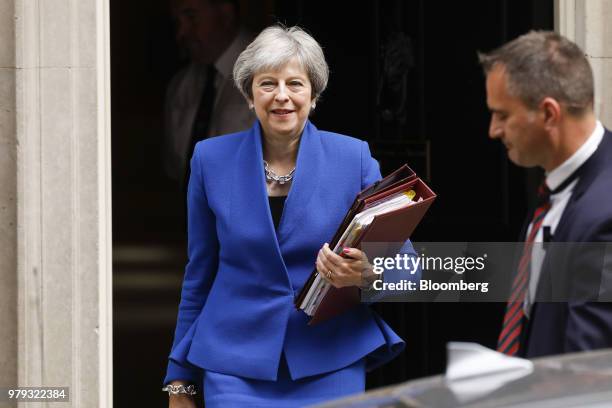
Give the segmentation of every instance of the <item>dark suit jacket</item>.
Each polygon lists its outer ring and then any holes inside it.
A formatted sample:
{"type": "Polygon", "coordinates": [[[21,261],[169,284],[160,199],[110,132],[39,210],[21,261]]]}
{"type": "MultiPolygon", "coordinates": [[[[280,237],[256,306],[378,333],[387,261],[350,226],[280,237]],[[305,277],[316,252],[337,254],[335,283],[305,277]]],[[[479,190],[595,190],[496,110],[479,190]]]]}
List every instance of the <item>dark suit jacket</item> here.
{"type": "Polygon", "coordinates": [[[612,272],[612,256],[605,256],[605,244],[586,244],[612,242],[612,133],[606,130],[603,139],[595,152],[579,170],[579,179],[561,218],[545,256],[532,313],[527,325],[519,353],[527,358],[602,348],[612,347],[612,303],[600,301],[604,299],[612,300],[611,276],[612,272]],[[554,243],[560,242],[573,243],[562,246],[554,243]]]}
{"type": "Polygon", "coordinates": [[[404,343],[370,308],[363,304],[338,317],[314,326],[307,326],[308,316],[294,307],[294,298],[301,289],[314,267],[318,249],[331,238],[359,190],[381,178],[378,164],[371,156],[367,143],[342,135],[318,130],[308,121],[301,138],[293,184],[286,200],[279,228],[275,231],[269,207],[264,174],[260,125],[257,121],[250,130],[205,140],[197,144],[192,158],[188,197],[189,263],[186,267],[174,341],[165,382],[180,379],[196,382],[202,369],[254,379],[275,380],[281,356],[284,352],[292,379],[297,379],[343,368],[365,357],[370,368],[389,360],[402,350],[404,343]]]}

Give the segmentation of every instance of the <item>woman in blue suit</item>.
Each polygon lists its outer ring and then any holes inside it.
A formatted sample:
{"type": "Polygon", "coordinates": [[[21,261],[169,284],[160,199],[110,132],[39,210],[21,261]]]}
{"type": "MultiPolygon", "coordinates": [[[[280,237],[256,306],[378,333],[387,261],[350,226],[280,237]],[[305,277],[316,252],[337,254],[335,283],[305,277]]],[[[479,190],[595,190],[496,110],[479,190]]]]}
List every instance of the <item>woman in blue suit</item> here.
{"type": "Polygon", "coordinates": [[[364,390],[365,371],[389,361],[403,349],[404,343],[366,304],[319,325],[307,326],[308,316],[295,309],[293,302],[315,265],[322,277],[337,287],[363,285],[363,271],[372,271],[366,255],[356,248],[345,248],[346,258],[335,255],[324,241],[331,238],[357,193],[380,178],[378,163],[371,157],[367,143],[350,137],[318,130],[308,119],[328,81],[328,68],[321,47],[312,37],[297,27],[287,28],[273,26],[264,30],[240,55],[234,67],[234,81],[259,119],[250,130],[208,139],[198,143],[191,161],[191,173],[188,190],[188,262],[185,273],[174,341],[165,380],[171,407],[194,407],[189,385],[203,385],[206,407],[287,407],[308,405],[364,390]]]}

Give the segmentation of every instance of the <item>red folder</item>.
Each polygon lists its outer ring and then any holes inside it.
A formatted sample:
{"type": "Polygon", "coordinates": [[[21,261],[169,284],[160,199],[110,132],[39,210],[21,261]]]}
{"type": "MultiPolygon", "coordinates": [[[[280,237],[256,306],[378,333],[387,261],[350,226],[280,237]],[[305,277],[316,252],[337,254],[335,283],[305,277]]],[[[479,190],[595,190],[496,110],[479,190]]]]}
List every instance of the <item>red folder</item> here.
{"type": "MultiPolygon", "coordinates": [[[[330,248],[334,248],[354,217],[361,211],[390,196],[408,190],[414,190],[416,194],[415,199],[421,200],[407,207],[391,211],[387,213],[375,216],[373,220],[360,234],[353,246],[358,247],[367,242],[406,242],[436,197],[436,195],[406,164],[399,169],[360,192],[356,198],[329,244],[330,248]]],[[[360,289],[356,287],[346,287],[338,289],[331,286],[320,302],[308,324],[314,324],[334,317],[352,308],[360,303],[360,289]]],[[[299,309],[310,288],[313,284],[318,273],[315,268],[295,301],[295,305],[299,309]]]]}

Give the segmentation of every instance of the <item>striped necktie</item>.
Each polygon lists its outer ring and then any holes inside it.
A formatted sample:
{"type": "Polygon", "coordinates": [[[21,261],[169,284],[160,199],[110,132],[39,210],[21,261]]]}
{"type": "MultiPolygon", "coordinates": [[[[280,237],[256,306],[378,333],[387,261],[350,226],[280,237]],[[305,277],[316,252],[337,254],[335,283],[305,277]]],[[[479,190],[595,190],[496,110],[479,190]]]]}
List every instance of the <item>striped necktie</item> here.
{"type": "Polygon", "coordinates": [[[543,181],[538,190],[538,206],[535,211],[531,224],[531,229],[524,244],[522,255],[519,262],[517,273],[513,282],[510,297],[507,305],[502,328],[498,341],[497,351],[513,356],[517,354],[520,344],[521,333],[523,329],[525,321],[523,306],[524,299],[529,286],[529,281],[531,265],[532,249],[535,238],[542,225],[544,219],[551,206],[550,197],[551,192],[543,181]]]}

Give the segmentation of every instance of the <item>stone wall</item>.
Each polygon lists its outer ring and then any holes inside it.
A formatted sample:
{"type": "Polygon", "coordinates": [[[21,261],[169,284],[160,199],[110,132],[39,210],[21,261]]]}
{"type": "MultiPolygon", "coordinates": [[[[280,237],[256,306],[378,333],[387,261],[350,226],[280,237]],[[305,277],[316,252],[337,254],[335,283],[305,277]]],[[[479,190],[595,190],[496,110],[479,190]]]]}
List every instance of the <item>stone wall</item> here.
{"type": "Polygon", "coordinates": [[[612,128],[612,0],[556,0],[555,4],[556,12],[556,27],[557,31],[573,40],[584,50],[590,61],[593,68],[595,80],[595,108],[599,118],[606,127],[612,128]]]}
{"type": "Polygon", "coordinates": [[[0,0],[0,190],[0,286],[2,334],[0,338],[0,386],[69,386],[71,393],[71,407],[112,407],[112,322],[110,180],[110,145],[108,0],[0,0]]]}
{"type": "Polygon", "coordinates": [[[17,381],[17,272],[17,151],[16,128],[16,90],[14,5],[12,0],[0,0],[0,327],[2,328],[0,336],[0,387],[14,385],[17,381]]]}

